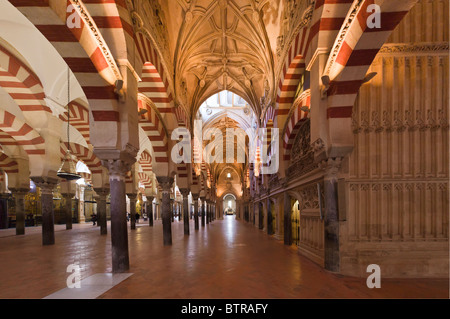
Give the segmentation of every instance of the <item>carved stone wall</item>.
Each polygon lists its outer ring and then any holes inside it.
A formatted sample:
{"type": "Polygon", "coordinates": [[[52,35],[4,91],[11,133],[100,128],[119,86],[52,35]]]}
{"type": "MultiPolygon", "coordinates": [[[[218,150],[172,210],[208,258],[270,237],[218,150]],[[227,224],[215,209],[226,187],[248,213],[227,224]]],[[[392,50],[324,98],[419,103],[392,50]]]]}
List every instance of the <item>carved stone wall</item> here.
{"type": "Polygon", "coordinates": [[[299,196],[300,213],[300,224],[299,247],[299,252],[319,264],[323,266],[324,260],[324,226],[319,207],[319,197],[316,183],[310,183],[295,189],[294,190],[299,196]]]}
{"type": "Polygon", "coordinates": [[[310,120],[308,118],[300,127],[298,131],[294,142],[292,147],[291,154],[291,161],[290,165],[288,169],[287,175],[290,180],[298,178],[318,168],[318,164],[314,162],[314,150],[311,146],[310,124],[310,120]]]}
{"type": "Polygon", "coordinates": [[[384,46],[368,72],[378,72],[377,76],[369,83],[362,87],[353,112],[354,151],[349,159],[348,176],[346,181],[347,203],[346,221],[341,221],[341,273],[349,275],[366,276],[366,266],[373,263],[380,265],[384,277],[448,277],[448,267],[449,157],[448,88],[449,84],[448,25],[438,10],[448,8],[448,1],[420,1],[400,25],[390,39],[400,43],[390,43],[384,46]],[[436,12],[436,20],[428,21],[431,16],[426,12],[436,12]]]}

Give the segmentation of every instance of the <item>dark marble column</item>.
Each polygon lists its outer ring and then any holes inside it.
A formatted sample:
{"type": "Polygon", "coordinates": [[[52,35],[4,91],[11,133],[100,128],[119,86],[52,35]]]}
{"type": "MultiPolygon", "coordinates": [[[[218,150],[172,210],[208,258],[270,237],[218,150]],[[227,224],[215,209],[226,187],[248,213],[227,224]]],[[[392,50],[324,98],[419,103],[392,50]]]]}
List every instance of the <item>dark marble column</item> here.
{"type": "Polygon", "coordinates": [[[185,235],[189,235],[190,234],[189,223],[189,208],[188,197],[190,192],[189,189],[180,189],[180,191],[183,197],[183,209],[184,229],[184,233],[185,235]]]}
{"type": "Polygon", "coordinates": [[[134,194],[130,193],[126,195],[128,196],[130,203],[130,221],[131,229],[134,230],[136,229],[136,202],[137,194],[134,194]]]}
{"type": "Polygon", "coordinates": [[[198,194],[191,194],[193,195],[194,207],[194,216],[195,230],[199,230],[199,208],[198,201],[199,197],[198,194]]]}
{"type": "Polygon", "coordinates": [[[16,235],[24,235],[25,233],[25,210],[24,199],[25,195],[29,192],[29,189],[23,188],[17,189],[13,188],[9,188],[12,193],[15,199],[16,221],[16,235]]]}
{"type": "Polygon", "coordinates": [[[334,272],[339,272],[340,268],[339,236],[338,204],[337,186],[338,174],[341,163],[341,158],[334,159],[330,158],[328,160],[321,163],[321,168],[325,170],[324,181],[324,195],[325,199],[324,220],[324,258],[325,269],[334,272]]]}
{"type": "Polygon", "coordinates": [[[106,204],[106,200],[107,196],[109,193],[109,189],[105,188],[94,188],[94,192],[95,191],[97,195],[96,199],[97,203],[97,212],[98,224],[100,227],[100,234],[102,235],[106,235],[107,233],[107,223],[106,204]]]}
{"type": "Polygon", "coordinates": [[[126,208],[126,193],[125,180],[126,174],[131,168],[132,165],[122,160],[109,160],[107,161],[102,161],[103,165],[109,169],[110,190],[111,198],[110,202],[111,218],[111,232],[112,254],[112,269],[113,273],[121,273],[129,270],[128,229],[127,231],[126,208]]]}
{"type": "Polygon", "coordinates": [[[271,208],[271,203],[270,199],[267,199],[267,234],[269,235],[273,235],[273,218],[271,208]]]}
{"type": "Polygon", "coordinates": [[[8,208],[8,199],[10,196],[10,194],[6,193],[2,194],[0,194],[0,229],[6,229],[9,227],[8,208]]]}
{"type": "Polygon", "coordinates": [[[32,177],[31,179],[33,180],[37,187],[39,187],[41,191],[41,200],[42,222],[42,241],[43,245],[52,245],[55,243],[54,228],[54,220],[53,197],[53,190],[56,186],[58,182],[58,178],[44,177],[32,177]]]}
{"type": "Polygon", "coordinates": [[[210,218],[210,203],[207,199],[205,207],[205,214],[206,224],[209,224],[210,218]]]}
{"type": "Polygon", "coordinates": [[[284,200],[283,204],[284,212],[284,244],[287,245],[292,245],[292,226],[291,213],[292,209],[291,204],[291,199],[288,193],[284,191],[284,200]]]}
{"type": "Polygon", "coordinates": [[[264,228],[263,217],[263,206],[261,202],[258,203],[259,211],[259,219],[258,217],[259,223],[259,229],[263,230],[262,229],[264,228]]]}
{"type": "Polygon", "coordinates": [[[205,227],[206,216],[206,199],[207,198],[203,197],[201,199],[201,226],[204,227],[205,227]]]}
{"type": "Polygon", "coordinates": [[[174,222],[174,199],[171,198],[170,201],[170,212],[171,222],[174,222]]]}
{"type": "Polygon", "coordinates": [[[62,194],[62,195],[65,200],[65,214],[66,226],[66,230],[71,230],[72,228],[72,199],[73,195],[69,193],[65,193],[67,194],[62,194]]]}
{"type": "Polygon", "coordinates": [[[162,213],[163,235],[163,242],[165,246],[172,245],[171,220],[173,217],[173,213],[171,209],[171,205],[170,192],[173,182],[173,178],[165,177],[157,177],[158,182],[162,188],[162,202],[161,206],[162,213]]]}
{"type": "Polygon", "coordinates": [[[147,203],[146,201],[147,209],[147,214],[149,221],[149,226],[152,227],[153,227],[153,203],[154,197],[150,196],[148,197],[147,198],[147,203]]]}

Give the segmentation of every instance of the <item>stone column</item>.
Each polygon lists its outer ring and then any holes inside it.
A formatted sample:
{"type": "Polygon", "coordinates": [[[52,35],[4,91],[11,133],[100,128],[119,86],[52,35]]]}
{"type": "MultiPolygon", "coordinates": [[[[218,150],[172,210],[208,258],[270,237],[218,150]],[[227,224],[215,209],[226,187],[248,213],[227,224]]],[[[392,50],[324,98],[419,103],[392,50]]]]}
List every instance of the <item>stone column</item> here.
{"type": "Polygon", "coordinates": [[[171,207],[170,191],[173,183],[173,178],[165,177],[157,177],[158,182],[162,188],[162,200],[161,209],[162,213],[163,233],[163,239],[164,245],[172,245],[171,223],[171,219],[173,218],[171,207]]]}
{"type": "Polygon", "coordinates": [[[136,202],[137,194],[129,193],[127,195],[130,201],[130,221],[131,229],[134,230],[136,229],[136,202]]]}
{"type": "Polygon", "coordinates": [[[205,204],[205,215],[206,225],[210,224],[209,223],[209,222],[210,206],[209,201],[208,199],[205,204]]]}
{"type": "Polygon", "coordinates": [[[65,200],[65,212],[66,226],[66,230],[71,230],[72,228],[72,199],[73,195],[69,193],[64,193],[66,194],[62,194],[62,195],[65,200]]]}
{"type": "Polygon", "coordinates": [[[42,241],[43,245],[52,245],[55,243],[54,228],[54,220],[53,197],[53,190],[56,186],[58,182],[58,178],[46,177],[33,177],[32,179],[36,186],[40,188],[41,192],[41,200],[42,222],[42,241]]]}
{"type": "Polygon", "coordinates": [[[29,192],[29,189],[23,188],[18,189],[10,188],[11,192],[12,192],[15,199],[16,213],[16,235],[24,235],[25,233],[25,210],[24,199],[25,195],[29,192]]]}
{"type": "Polygon", "coordinates": [[[291,209],[292,211],[291,204],[291,199],[288,193],[284,191],[284,200],[283,204],[284,212],[284,244],[287,245],[292,245],[292,230],[291,209]]]}
{"type": "Polygon", "coordinates": [[[129,270],[129,262],[128,239],[126,213],[126,194],[125,181],[126,173],[130,170],[131,165],[122,160],[108,160],[106,161],[102,161],[103,165],[109,170],[110,189],[111,197],[110,205],[111,217],[111,231],[112,253],[112,269],[113,273],[120,273],[129,270]]]}
{"type": "Polygon", "coordinates": [[[199,195],[197,194],[191,194],[193,195],[194,207],[194,216],[195,230],[199,230],[199,215],[198,217],[199,207],[198,203],[199,195]]]}
{"type": "Polygon", "coordinates": [[[267,233],[268,235],[272,235],[274,234],[273,229],[273,219],[271,207],[271,202],[269,198],[267,200],[267,233]]]}
{"type": "Polygon", "coordinates": [[[183,209],[184,229],[184,233],[185,235],[189,235],[190,234],[189,223],[189,209],[188,196],[190,192],[189,189],[183,189],[180,189],[180,191],[183,197],[183,209]]]}
{"type": "Polygon", "coordinates": [[[325,199],[324,222],[324,229],[325,233],[324,238],[324,257],[325,269],[334,272],[339,272],[340,268],[339,237],[338,203],[337,190],[338,173],[341,165],[341,158],[334,159],[330,158],[327,160],[321,162],[320,167],[325,170],[324,181],[324,195],[325,199]]]}
{"type": "Polygon", "coordinates": [[[153,203],[154,197],[150,196],[148,197],[147,198],[147,203],[146,201],[147,209],[147,214],[149,221],[149,226],[152,227],[153,227],[153,203]]]}
{"type": "Polygon", "coordinates": [[[201,199],[201,226],[204,227],[205,227],[205,222],[206,218],[205,213],[206,215],[206,209],[205,207],[206,199],[207,198],[203,197],[201,199]]]}
{"type": "Polygon", "coordinates": [[[8,208],[8,199],[10,195],[11,194],[5,193],[1,193],[0,196],[0,229],[6,229],[9,227],[8,208]]]}
{"type": "Polygon", "coordinates": [[[97,205],[97,214],[98,224],[100,227],[100,234],[102,235],[106,235],[107,233],[107,225],[106,202],[107,196],[109,193],[109,189],[105,188],[93,188],[97,195],[96,197],[97,205]]]}
{"type": "Polygon", "coordinates": [[[258,216],[259,218],[258,217],[259,229],[263,230],[262,229],[264,228],[263,215],[263,206],[261,202],[258,203],[258,208],[259,208],[258,210],[259,214],[258,216]]]}
{"type": "Polygon", "coordinates": [[[170,214],[171,222],[174,222],[174,199],[170,199],[170,214]]]}

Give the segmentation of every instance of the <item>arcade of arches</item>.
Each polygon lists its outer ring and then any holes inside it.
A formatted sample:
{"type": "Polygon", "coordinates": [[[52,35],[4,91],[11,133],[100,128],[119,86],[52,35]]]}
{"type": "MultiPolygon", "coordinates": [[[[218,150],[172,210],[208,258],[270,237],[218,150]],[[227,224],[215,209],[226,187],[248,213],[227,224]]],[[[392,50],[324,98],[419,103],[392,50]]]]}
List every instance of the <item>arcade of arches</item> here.
{"type": "Polygon", "coordinates": [[[167,1],[121,0],[102,1],[92,0],[47,1],[0,0],[0,229],[15,228],[17,236],[25,234],[33,227],[42,227],[42,245],[57,245],[55,226],[65,223],[68,233],[74,224],[91,222],[95,213],[99,224],[99,235],[111,235],[112,271],[118,273],[130,271],[128,237],[136,228],[136,212],[151,227],[163,227],[161,245],[171,246],[173,222],[183,223],[185,236],[228,217],[279,240],[325,270],[347,276],[365,277],[368,264],[379,264],[384,276],[394,278],[448,278],[449,146],[449,49],[448,0],[359,1],[343,0],[171,0],[167,1]],[[57,172],[68,150],[81,180],[69,181],[57,177],[57,172]],[[190,161],[174,162],[173,155],[181,144],[190,161]],[[381,15],[371,16],[371,3],[377,3],[381,15]],[[196,124],[201,123],[201,142],[194,136],[196,124]],[[267,175],[273,163],[279,169],[267,175]],[[380,20],[379,28],[368,22],[380,20]],[[173,132],[182,127],[186,135],[173,132]],[[229,138],[231,128],[238,134],[229,138]]]}

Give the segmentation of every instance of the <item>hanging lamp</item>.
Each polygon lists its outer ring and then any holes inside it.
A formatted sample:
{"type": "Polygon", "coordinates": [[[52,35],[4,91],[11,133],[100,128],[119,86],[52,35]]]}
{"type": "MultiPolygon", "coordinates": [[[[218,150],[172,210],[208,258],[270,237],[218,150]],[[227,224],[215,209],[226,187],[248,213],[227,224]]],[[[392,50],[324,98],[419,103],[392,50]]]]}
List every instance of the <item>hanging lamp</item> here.
{"type": "Polygon", "coordinates": [[[70,70],[68,66],[68,98],[67,109],[68,113],[67,132],[67,141],[68,145],[66,153],[64,157],[61,165],[56,175],[61,178],[69,181],[73,180],[77,180],[81,178],[81,175],[76,173],[76,168],[73,162],[72,156],[70,150],[70,136],[69,132],[70,128],[70,77],[70,70]]]}

